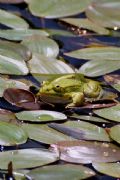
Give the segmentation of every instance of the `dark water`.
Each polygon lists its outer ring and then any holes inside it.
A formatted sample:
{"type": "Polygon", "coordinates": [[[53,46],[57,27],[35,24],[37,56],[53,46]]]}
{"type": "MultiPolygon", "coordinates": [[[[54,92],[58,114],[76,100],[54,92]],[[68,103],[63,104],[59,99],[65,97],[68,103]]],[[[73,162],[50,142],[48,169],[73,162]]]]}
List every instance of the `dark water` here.
{"type": "MultiPolygon", "coordinates": [[[[67,61],[73,65],[78,68],[82,64],[86,61],[78,61],[77,59],[68,57],[62,54],[64,53],[73,50],[81,48],[85,46],[86,45],[88,45],[93,42],[96,43],[101,43],[101,42],[108,45],[119,46],[120,46],[120,39],[119,37],[101,36],[95,36],[90,35],[86,36],[71,37],[59,36],[52,36],[53,39],[58,43],[60,48],[60,52],[59,55],[65,59],[67,61]]],[[[13,11],[14,12],[19,11],[23,18],[24,18],[28,21],[32,29],[33,28],[45,28],[66,30],[67,29],[66,26],[65,26],[61,24],[55,19],[45,19],[36,17],[30,14],[26,9],[26,4],[15,5],[5,4],[1,4],[0,2],[0,8],[7,10],[13,11]]],[[[17,147],[1,147],[1,151],[4,150],[10,150],[20,148],[18,149],[25,148],[34,148],[34,147],[38,148],[43,147],[43,148],[47,148],[49,147],[44,144],[40,143],[36,141],[29,140],[28,142],[22,145],[20,145],[17,147]]],[[[3,108],[8,109],[12,111],[17,112],[21,109],[15,106],[13,106],[7,102],[2,98],[0,100],[0,108],[3,108]]],[[[99,174],[96,176],[88,179],[91,180],[112,180],[116,179],[109,176],[101,175],[103,174],[99,174]]],[[[25,78],[29,79],[35,82],[34,78],[30,75],[29,75],[25,77],[25,78]]],[[[5,26],[1,24],[0,23],[0,28],[3,29],[7,29],[9,28],[5,26]]],[[[84,13],[73,17],[83,17],[85,16],[84,13]]],[[[120,73],[120,71],[116,71],[116,73],[120,73]]],[[[8,176],[6,179],[10,179],[8,176]]],[[[103,78],[101,77],[100,77],[101,79],[103,78]]],[[[2,173],[1,176],[2,178],[2,173]]]]}

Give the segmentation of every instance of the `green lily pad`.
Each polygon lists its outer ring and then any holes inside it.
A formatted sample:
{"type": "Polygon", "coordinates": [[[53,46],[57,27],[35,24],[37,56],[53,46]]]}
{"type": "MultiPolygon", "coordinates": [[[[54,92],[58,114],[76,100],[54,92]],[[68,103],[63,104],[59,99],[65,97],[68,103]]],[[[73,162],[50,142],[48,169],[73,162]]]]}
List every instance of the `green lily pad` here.
{"type": "Polygon", "coordinates": [[[16,169],[31,168],[39,166],[42,166],[56,161],[58,158],[57,154],[48,150],[44,149],[38,149],[32,148],[34,149],[27,149],[13,150],[2,152],[0,152],[0,157],[1,161],[0,168],[3,169],[7,169],[8,167],[8,163],[11,162],[12,162],[14,171],[16,169]]]}
{"type": "Polygon", "coordinates": [[[50,180],[48,179],[57,180],[69,180],[67,179],[71,180],[75,179],[76,180],[87,179],[85,178],[91,177],[95,175],[95,172],[88,168],[81,165],[66,164],[64,165],[55,165],[47,166],[40,168],[35,169],[30,171],[27,175],[32,179],[43,180],[50,180]]]}
{"type": "Polygon", "coordinates": [[[110,127],[110,132],[109,133],[111,138],[120,144],[120,125],[118,125],[120,124],[116,125],[111,128],[110,127]]]}
{"type": "Polygon", "coordinates": [[[108,121],[102,118],[96,117],[92,115],[88,116],[89,115],[81,115],[74,113],[71,115],[70,116],[70,117],[79,119],[80,120],[88,121],[93,122],[97,122],[100,123],[98,122],[105,123],[110,123],[108,121]]]}
{"type": "MultiPolygon", "coordinates": [[[[119,47],[105,46],[101,46],[97,47],[92,47],[84,48],[76,50],[66,53],[64,54],[70,57],[78,58],[79,59],[94,60],[102,61],[105,60],[110,61],[108,60],[112,60],[116,61],[114,60],[120,61],[120,49],[119,47]]],[[[116,64],[118,63],[117,61],[116,64]]]]}
{"type": "Polygon", "coordinates": [[[108,73],[112,72],[119,69],[120,65],[120,61],[116,61],[118,62],[111,60],[100,60],[102,61],[95,60],[91,60],[93,61],[89,61],[85,63],[79,68],[79,72],[82,73],[87,76],[91,77],[95,77],[107,74],[108,73]]]}
{"type": "Polygon", "coordinates": [[[120,163],[94,163],[92,164],[95,169],[99,172],[113,177],[118,178],[120,177],[120,163]]]}
{"type": "Polygon", "coordinates": [[[40,122],[53,121],[66,120],[67,118],[68,117],[64,114],[56,111],[42,110],[36,110],[34,111],[24,111],[16,113],[15,114],[18,119],[23,121],[27,121],[40,122]]]}
{"type": "Polygon", "coordinates": [[[64,62],[60,60],[48,58],[40,55],[38,54],[33,54],[32,58],[28,63],[30,70],[30,71],[33,76],[40,75],[41,73],[41,75],[45,74],[43,75],[56,74],[61,74],[74,73],[75,71],[68,65],[64,62]]]}
{"type": "Polygon", "coordinates": [[[0,121],[0,145],[10,146],[20,144],[22,144],[26,142],[28,137],[26,132],[24,132],[22,128],[14,124],[13,124],[6,122],[0,121]]]}
{"type": "Polygon", "coordinates": [[[120,28],[120,1],[118,0],[102,0],[100,1],[96,1],[87,8],[85,12],[86,12],[86,16],[93,22],[94,22],[99,25],[103,27],[113,28],[115,27],[120,28]]]}
{"type": "Polygon", "coordinates": [[[33,124],[27,124],[23,123],[22,126],[22,127],[24,130],[25,131],[26,131],[30,139],[31,139],[44,143],[49,144],[56,143],[60,141],[72,140],[74,139],[69,136],[65,135],[64,134],[57,131],[53,129],[48,127],[47,125],[43,125],[42,123],[42,125],[36,124],[37,125],[33,124]]]}
{"type": "Polygon", "coordinates": [[[112,75],[105,75],[104,77],[105,81],[118,91],[120,92],[120,75],[114,74],[115,75],[110,74],[112,75]]]}
{"type": "Polygon", "coordinates": [[[107,108],[100,109],[98,110],[94,110],[94,113],[101,117],[108,119],[112,121],[120,122],[120,106],[118,103],[118,105],[107,108]]]}
{"type": "Polygon", "coordinates": [[[22,43],[24,45],[30,49],[31,51],[31,52],[40,54],[41,55],[48,57],[55,57],[57,56],[59,52],[59,48],[56,42],[53,40],[49,38],[42,36],[37,35],[33,35],[33,36],[28,37],[23,40],[22,43]]]}
{"type": "Polygon", "coordinates": [[[91,140],[104,141],[108,141],[109,143],[110,139],[107,133],[104,129],[100,127],[87,122],[79,121],[68,121],[63,124],[61,124],[53,123],[49,124],[49,127],[51,127],[65,134],[80,140],[82,139],[87,140],[91,140]]]}
{"type": "Polygon", "coordinates": [[[68,162],[75,163],[81,163],[86,164],[96,162],[114,162],[119,161],[120,157],[120,148],[117,146],[111,143],[98,142],[84,141],[62,141],[64,142],[59,142],[56,144],[51,145],[53,151],[54,149],[55,153],[57,150],[60,155],[60,159],[68,162]]]}
{"type": "Polygon", "coordinates": [[[27,29],[29,25],[27,23],[25,20],[16,15],[1,9],[0,10],[0,23],[5,25],[14,29],[27,29]]]}
{"type": "Polygon", "coordinates": [[[84,11],[90,4],[93,1],[91,0],[83,0],[85,1],[79,0],[71,0],[73,1],[65,0],[60,0],[62,1],[56,0],[57,1],[51,0],[40,0],[42,1],[36,0],[25,0],[25,2],[27,2],[29,6],[30,11],[33,15],[41,17],[52,18],[57,18],[61,17],[68,16],[80,13],[84,11]]]}
{"type": "Polygon", "coordinates": [[[78,27],[81,28],[96,32],[97,33],[102,35],[106,35],[109,34],[109,30],[106,29],[102,27],[97,24],[93,23],[93,22],[86,18],[63,18],[65,19],[60,19],[63,21],[70,24],[78,27]]]}
{"type": "Polygon", "coordinates": [[[34,29],[11,29],[13,30],[9,29],[7,30],[0,30],[0,37],[5,39],[17,41],[20,41],[27,37],[34,35],[46,36],[50,35],[44,30],[42,30],[38,29],[40,30],[34,29]]]}

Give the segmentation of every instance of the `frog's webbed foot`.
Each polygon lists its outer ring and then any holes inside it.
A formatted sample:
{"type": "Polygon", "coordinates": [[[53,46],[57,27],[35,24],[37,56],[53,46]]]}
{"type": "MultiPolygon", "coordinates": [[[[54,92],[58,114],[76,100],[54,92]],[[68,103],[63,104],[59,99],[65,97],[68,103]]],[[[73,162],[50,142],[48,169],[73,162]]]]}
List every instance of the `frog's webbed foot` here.
{"type": "Polygon", "coordinates": [[[81,92],[75,92],[71,93],[72,102],[67,105],[66,108],[74,107],[82,105],[84,101],[84,94],[81,92]]]}

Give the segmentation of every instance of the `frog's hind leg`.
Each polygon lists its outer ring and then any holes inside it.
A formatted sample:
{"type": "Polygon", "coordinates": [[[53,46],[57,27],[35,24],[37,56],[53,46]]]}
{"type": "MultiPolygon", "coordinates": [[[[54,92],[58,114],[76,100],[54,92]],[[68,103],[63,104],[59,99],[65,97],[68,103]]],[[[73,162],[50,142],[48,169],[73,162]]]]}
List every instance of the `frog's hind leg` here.
{"type": "Polygon", "coordinates": [[[83,104],[84,100],[84,94],[81,92],[75,92],[71,93],[72,102],[67,105],[66,108],[74,107],[79,106],[81,106],[83,104]]]}

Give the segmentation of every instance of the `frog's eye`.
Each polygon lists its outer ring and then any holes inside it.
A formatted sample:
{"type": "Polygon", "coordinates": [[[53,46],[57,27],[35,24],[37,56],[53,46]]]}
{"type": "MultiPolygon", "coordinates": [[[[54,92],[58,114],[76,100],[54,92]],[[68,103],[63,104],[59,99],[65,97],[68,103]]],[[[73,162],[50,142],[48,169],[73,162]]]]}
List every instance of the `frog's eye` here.
{"type": "Polygon", "coordinates": [[[56,84],[54,87],[54,90],[57,92],[62,92],[62,90],[61,86],[56,84]]]}

